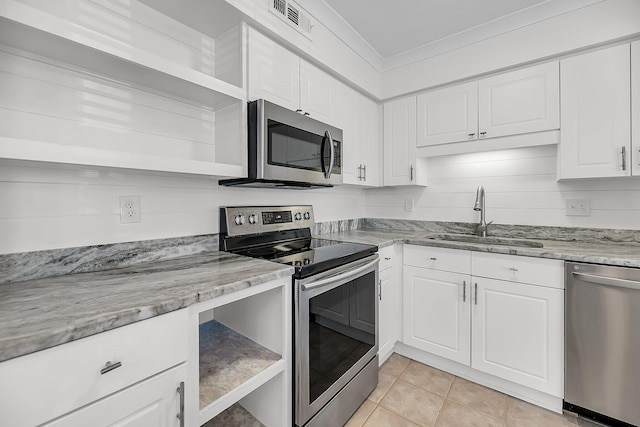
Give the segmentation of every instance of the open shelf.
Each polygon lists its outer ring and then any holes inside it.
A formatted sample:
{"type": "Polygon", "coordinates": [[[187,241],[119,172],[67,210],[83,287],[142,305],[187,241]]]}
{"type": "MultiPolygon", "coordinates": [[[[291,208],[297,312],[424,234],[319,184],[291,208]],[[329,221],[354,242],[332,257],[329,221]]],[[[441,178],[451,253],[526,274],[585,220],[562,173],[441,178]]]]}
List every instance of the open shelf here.
{"type": "Polygon", "coordinates": [[[245,382],[259,374],[278,361],[282,359],[281,355],[271,351],[218,322],[213,320],[200,325],[200,408],[203,409],[211,403],[219,399],[245,382]]]}
{"type": "Polygon", "coordinates": [[[236,403],[220,414],[202,426],[203,427],[266,427],[243,407],[240,404],[236,403]]]}
{"type": "Polygon", "coordinates": [[[34,0],[0,0],[0,92],[0,158],[68,164],[197,174],[221,177],[241,177],[246,175],[246,97],[244,87],[244,41],[247,32],[239,12],[222,0],[186,0],[170,7],[168,1],[97,2],[82,0],[60,7],[53,2],[41,2],[34,0]],[[214,9],[220,12],[205,25],[206,15],[214,9]],[[157,5],[178,16],[166,15],[157,5]]]}

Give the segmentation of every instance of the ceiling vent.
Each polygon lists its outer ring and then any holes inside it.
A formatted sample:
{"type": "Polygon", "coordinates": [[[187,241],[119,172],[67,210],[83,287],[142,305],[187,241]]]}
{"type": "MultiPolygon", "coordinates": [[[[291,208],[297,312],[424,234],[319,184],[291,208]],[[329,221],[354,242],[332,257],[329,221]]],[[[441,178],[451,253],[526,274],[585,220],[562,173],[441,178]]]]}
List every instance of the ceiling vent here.
{"type": "Polygon", "coordinates": [[[309,15],[293,2],[288,0],[270,0],[270,11],[273,13],[289,25],[308,38],[311,39],[311,30],[313,26],[309,15]]]}

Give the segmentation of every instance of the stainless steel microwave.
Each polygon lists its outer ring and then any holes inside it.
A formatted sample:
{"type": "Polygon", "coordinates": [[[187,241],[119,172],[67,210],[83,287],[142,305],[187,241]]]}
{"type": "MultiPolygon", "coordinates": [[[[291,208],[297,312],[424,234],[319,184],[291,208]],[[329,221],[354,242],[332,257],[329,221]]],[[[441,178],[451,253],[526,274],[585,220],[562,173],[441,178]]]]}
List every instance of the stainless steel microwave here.
{"type": "Polygon", "coordinates": [[[329,187],[342,183],[341,165],[342,161],[342,130],[323,123],[305,115],[287,109],[264,100],[259,100],[248,103],[248,178],[221,180],[220,185],[281,188],[306,188],[329,187]]]}

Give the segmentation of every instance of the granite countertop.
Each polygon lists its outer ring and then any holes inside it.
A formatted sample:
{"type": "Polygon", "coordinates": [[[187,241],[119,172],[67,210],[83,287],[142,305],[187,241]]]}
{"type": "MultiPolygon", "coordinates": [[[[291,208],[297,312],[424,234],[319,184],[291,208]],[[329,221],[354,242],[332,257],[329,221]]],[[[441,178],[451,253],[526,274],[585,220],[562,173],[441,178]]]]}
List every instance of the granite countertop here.
{"type": "Polygon", "coordinates": [[[0,362],[9,359],[68,342],[186,307],[193,304],[291,275],[294,268],[280,264],[216,251],[159,261],[145,262],[127,267],[101,271],[58,276],[0,285],[0,362]]]}
{"type": "MultiPolygon", "coordinates": [[[[317,234],[313,237],[358,243],[374,244],[380,248],[397,243],[405,243],[409,244],[496,253],[573,261],[640,268],[640,244],[633,242],[585,242],[527,238],[526,240],[542,243],[543,248],[522,247],[447,241],[429,239],[429,236],[444,234],[440,232],[426,232],[422,230],[411,231],[405,230],[391,230],[385,231],[373,229],[356,229],[317,234]]],[[[522,239],[522,235],[516,238],[522,239]]]]}

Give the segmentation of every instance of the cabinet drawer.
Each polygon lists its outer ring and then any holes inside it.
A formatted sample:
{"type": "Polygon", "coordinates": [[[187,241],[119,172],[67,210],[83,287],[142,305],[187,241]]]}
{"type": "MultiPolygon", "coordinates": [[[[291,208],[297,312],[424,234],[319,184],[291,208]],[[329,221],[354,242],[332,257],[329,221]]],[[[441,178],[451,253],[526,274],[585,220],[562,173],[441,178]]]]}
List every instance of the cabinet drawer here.
{"type": "Polygon", "coordinates": [[[380,262],[379,267],[379,271],[383,271],[390,268],[394,265],[395,260],[394,245],[392,245],[379,249],[379,256],[380,262]]]}
{"type": "Polygon", "coordinates": [[[0,413],[0,425],[16,427],[37,425],[69,412],[183,362],[187,359],[187,310],[180,310],[109,331],[0,363],[0,394],[3,398],[3,409],[0,413]],[[113,364],[120,362],[121,366],[103,373],[107,361],[113,364]]]}
{"type": "Polygon", "coordinates": [[[560,260],[555,260],[509,255],[473,252],[471,256],[472,276],[484,277],[543,286],[554,288],[564,289],[564,262],[560,260]]]}
{"type": "Polygon", "coordinates": [[[411,245],[404,245],[404,265],[408,265],[438,270],[448,271],[466,274],[470,273],[470,251],[434,247],[411,245]]]}

